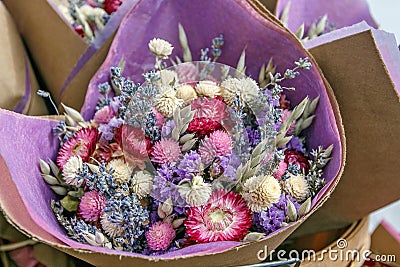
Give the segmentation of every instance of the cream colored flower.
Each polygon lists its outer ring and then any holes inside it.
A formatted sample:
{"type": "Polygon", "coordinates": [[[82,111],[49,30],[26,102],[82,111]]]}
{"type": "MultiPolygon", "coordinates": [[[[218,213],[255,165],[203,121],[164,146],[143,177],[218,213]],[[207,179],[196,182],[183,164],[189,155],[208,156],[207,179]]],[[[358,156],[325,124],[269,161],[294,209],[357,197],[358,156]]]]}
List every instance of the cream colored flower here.
{"type": "Polygon", "coordinates": [[[175,109],[182,106],[184,102],[183,100],[176,97],[176,91],[172,88],[168,90],[163,90],[157,97],[155,104],[156,110],[160,113],[165,117],[172,117],[173,113],[175,109]]]}
{"type": "Polygon", "coordinates": [[[214,98],[217,96],[221,95],[221,89],[215,82],[209,81],[200,81],[196,86],[196,91],[199,96],[204,96],[212,98],[214,98]]]}
{"type": "Polygon", "coordinates": [[[239,95],[240,99],[249,105],[251,105],[253,101],[257,99],[259,92],[259,88],[256,82],[252,79],[248,77],[239,79],[235,78],[229,78],[224,81],[221,85],[222,89],[222,93],[221,94],[223,98],[228,105],[232,107],[233,103],[237,93],[239,95]]]}
{"type": "Polygon", "coordinates": [[[169,42],[162,39],[156,38],[155,38],[151,40],[148,45],[150,50],[155,56],[166,59],[172,53],[173,47],[169,42]]]}
{"type": "Polygon", "coordinates": [[[270,175],[265,176],[261,175],[259,176],[254,176],[250,178],[244,183],[242,195],[246,202],[249,208],[254,212],[260,212],[270,208],[273,204],[278,202],[280,198],[281,194],[281,188],[278,181],[274,177],[270,175]]]}
{"type": "Polygon", "coordinates": [[[102,229],[106,232],[109,237],[113,238],[121,236],[125,233],[125,228],[122,227],[116,224],[111,222],[107,219],[107,215],[105,213],[101,215],[101,220],[100,220],[102,227],[102,229]]]}
{"type": "Polygon", "coordinates": [[[153,178],[148,172],[140,171],[133,175],[131,179],[132,189],[134,193],[139,197],[137,198],[143,198],[149,195],[151,191],[153,184],[153,178]]]}
{"type": "Polygon", "coordinates": [[[108,163],[106,168],[108,172],[111,169],[115,170],[114,171],[112,175],[116,183],[121,184],[125,182],[129,182],[132,172],[132,168],[126,163],[121,159],[114,159],[108,163]]]}
{"type": "Polygon", "coordinates": [[[309,187],[305,177],[301,174],[297,175],[291,175],[291,177],[281,182],[283,191],[290,195],[294,199],[298,202],[302,202],[303,201],[308,197],[309,193],[309,187]]]}
{"type": "Polygon", "coordinates": [[[67,184],[72,185],[78,187],[81,185],[76,177],[78,174],[79,169],[83,168],[83,163],[81,157],[79,156],[72,156],[72,157],[68,159],[68,160],[63,167],[63,172],[62,170],[63,177],[67,184]]]}
{"type": "Polygon", "coordinates": [[[162,86],[168,86],[173,82],[175,82],[176,85],[179,82],[177,73],[174,71],[165,69],[165,70],[160,71],[160,81],[162,86]]]}
{"type": "Polygon", "coordinates": [[[184,101],[185,104],[189,103],[193,100],[197,98],[197,96],[196,92],[192,86],[185,84],[178,86],[176,93],[176,96],[184,101]]]}
{"type": "Polygon", "coordinates": [[[194,176],[191,182],[187,183],[183,185],[179,186],[178,190],[180,194],[186,201],[190,206],[199,206],[205,204],[209,199],[211,195],[212,191],[211,184],[205,183],[202,177],[200,176],[194,176]]]}

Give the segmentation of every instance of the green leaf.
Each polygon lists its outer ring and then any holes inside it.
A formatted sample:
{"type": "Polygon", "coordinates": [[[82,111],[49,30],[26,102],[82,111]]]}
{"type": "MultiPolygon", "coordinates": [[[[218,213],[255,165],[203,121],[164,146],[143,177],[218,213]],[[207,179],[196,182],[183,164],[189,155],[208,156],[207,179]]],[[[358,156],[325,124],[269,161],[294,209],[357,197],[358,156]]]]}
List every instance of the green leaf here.
{"type": "Polygon", "coordinates": [[[72,198],[71,196],[67,195],[60,201],[61,204],[67,211],[72,212],[77,211],[79,205],[79,201],[72,198]]]}

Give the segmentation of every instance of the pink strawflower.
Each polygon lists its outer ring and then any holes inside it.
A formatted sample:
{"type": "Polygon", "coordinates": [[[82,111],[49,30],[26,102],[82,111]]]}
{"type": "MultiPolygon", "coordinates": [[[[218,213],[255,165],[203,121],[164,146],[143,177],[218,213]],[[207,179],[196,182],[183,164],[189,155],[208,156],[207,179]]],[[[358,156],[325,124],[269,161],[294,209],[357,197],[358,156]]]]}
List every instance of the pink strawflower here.
{"type": "Polygon", "coordinates": [[[206,204],[202,206],[190,207],[187,212],[188,216],[184,223],[187,233],[191,239],[199,243],[222,241],[241,241],[247,233],[252,224],[252,215],[243,198],[232,191],[228,193],[226,190],[219,190],[213,192],[210,198],[206,204]]]}
{"type": "Polygon", "coordinates": [[[87,162],[88,160],[95,150],[97,142],[99,138],[98,132],[97,128],[88,127],[90,128],[83,128],[79,130],[63,144],[58,153],[57,164],[61,170],[70,157],[75,156],[80,156],[83,162],[87,162]]]}
{"type": "Polygon", "coordinates": [[[181,154],[181,152],[180,147],[178,142],[172,139],[170,139],[162,138],[162,139],[154,144],[153,149],[151,160],[154,162],[161,163],[168,163],[177,162],[181,154]]]}
{"type": "Polygon", "coordinates": [[[287,169],[288,164],[284,161],[281,161],[277,169],[273,175],[272,176],[277,179],[280,180],[282,176],[283,176],[287,169]]]}
{"type": "Polygon", "coordinates": [[[98,193],[97,191],[89,191],[84,194],[79,205],[79,209],[78,212],[79,216],[83,218],[86,222],[92,222],[97,221],[102,213],[102,212],[106,205],[106,198],[98,193]]]}
{"type": "Polygon", "coordinates": [[[176,235],[175,231],[170,223],[166,222],[156,222],[151,226],[145,234],[148,244],[149,248],[152,250],[163,250],[167,249],[175,237],[176,235]]]}
{"type": "Polygon", "coordinates": [[[109,106],[105,106],[96,112],[94,116],[94,121],[98,124],[106,124],[116,115],[113,109],[109,106]]]}
{"type": "Polygon", "coordinates": [[[209,138],[214,145],[216,149],[216,152],[218,156],[227,156],[231,154],[232,152],[232,140],[230,136],[226,132],[221,130],[217,130],[217,131],[211,133],[209,137],[209,138]]]}
{"type": "Polygon", "coordinates": [[[194,99],[191,103],[192,110],[195,110],[195,114],[194,118],[203,118],[201,117],[213,119],[212,120],[220,122],[226,119],[228,115],[226,111],[226,105],[222,100],[220,97],[217,97],[212,99],[205,97],[194,99]]]}

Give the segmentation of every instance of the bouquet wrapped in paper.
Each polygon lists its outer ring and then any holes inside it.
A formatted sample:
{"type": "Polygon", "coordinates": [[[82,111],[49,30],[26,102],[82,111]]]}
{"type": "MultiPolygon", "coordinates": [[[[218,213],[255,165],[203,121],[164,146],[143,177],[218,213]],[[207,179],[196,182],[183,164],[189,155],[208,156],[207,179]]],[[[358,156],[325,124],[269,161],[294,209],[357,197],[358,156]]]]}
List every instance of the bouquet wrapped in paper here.
{"type": "Polygon", "coordinates": [[[134,1],[130,0],[124,1],[106,1],[102,4],[97,1],[69,1],[57,0],[23,1],[5,0],[4,4],[11,14],[27,48],[38,74],[43,82],[41,89],[50,92],[56,104],[65,103],[79,109],[82,105],[89,80],[105,58],[112,39],[122,19],[134,1]]]}
{"type": "Polygon", "coordinates": [[[13,143],[1,143],[4,189],[0,192],[2,207],[10,220],[23,232],[97,266],[115,264],[173,265],[178,263],[186,265],[227,265],[259,262],[258,252],[276,247],[328,198],[338,182],[344,163],[344,139],[338,107],[331,90],[313,59],[292,34],[280,25],[256,2],[248,1],[221,2],[203,1],[143,1],[135,4],[123,21],[106,60],[91,81],[82,114],[67,107],[65,122],[26,117],[3,111],[0,120],[4,126],[2,136],[14,135],[13,143]],[[168,70],[167,55],[176,65],[168,70]],[[238,28],[231,26],[244,17],[238,28]],[[201,63],[189,63],[199,58],[201,63]],[[60,138],[52,135],[53,128],[60,138]],[[43,159],[39,170],[38,159],[43,159]],[[236,66],[233,70],[225,65],[236,66]]]}
{"type": "Polygon", "coordinates": [[[29,59],[28,55],[25,50],[23,43],[19,35],[16,27],[10,15],[2,3],[0,3],[0,8],[1,16],[0,27],[2,31],[0,43],[3,49],[2,53],[0,55],[0,60],[2,64],[2,69],[0,73],[1,88],[0,97],[0,107],[6,109],[12,110],[16,112],[33,115],[43,115],[48,113],[45,103],[40,97],[36,95],[36,90],[38,90],[38,84],[29,59]]]}

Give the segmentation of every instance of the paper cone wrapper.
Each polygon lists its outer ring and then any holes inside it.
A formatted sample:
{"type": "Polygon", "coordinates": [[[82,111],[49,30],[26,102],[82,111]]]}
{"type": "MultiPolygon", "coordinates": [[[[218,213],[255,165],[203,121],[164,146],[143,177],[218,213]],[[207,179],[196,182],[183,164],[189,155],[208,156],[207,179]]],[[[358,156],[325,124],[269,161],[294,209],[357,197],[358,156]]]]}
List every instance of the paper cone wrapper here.
{"type": "Polygon", "coordinates": [[[111,17],[104,29],[98,35],[90,45],[83,40],[72,28],[51,0],[34,0],[30,1],[20,0],[5,0],[3,2],[13,17],[27,47],[37,70],[46,88],[40,88],[50,92],[58,106],[62,102],[67,105],[78,109],[81,107],[86,91],[90,79],[103,61],[108,51],[109,45],[120,22],[135,0],[126,0],[117,11],[111,17]]]}
{"type": "MultiPolygon", "coordinates": [[[[138,82],[142,72],[153,68],[154,60],[147,48],[148,41],[155,37],[164,38],[175,45],[177,55],[181,53],[178,43],[178,23],[182,24],[189,34],[188,38],[192,52],[208,46],[212,38],[223,32],[226,45],[219,62],[234,66],[242,51],[246,46],[247,68],[252,77],[257,77],[259,67],[273,57],[281,72],[292,66],[294,61],[308,56],[314,66],[311,70],[303,72],[291,85],[297,87],[297,91],[287,95],[294,106],[307,96],[314,98],[320,95],[320,102],[316,112],[317,116],[312,126],[307,131],[308,141],[308,149],[315,148],[320,145],[327,147],[333,143],[332,159],[325,169],[327,185],[314,199],[310,213],[314,213],[330,195],[338,182],[343,168],[345,155],[345,144],[340,115],[336,101],[331,89],[311,56],[291,33],[280,25],[258,2],[239,0],[195,0],[191,1],[179,0],[148,0],[137,2],[126,16],[114,40],[107,58],[91,81],[85,104],[82,111],[87,119],[92,117],[98,100],[97,85],[108,80],[110,67],[118,64],[123,59],[126,63],[123,74],[138,82]]],[[[194,245],[156,257],[95,247],[75,242],[68,237],[53,215],[49,203],[55,196],[40,176],[38,165],[39,159],[54,159],[58,150],[58,140],[52,136],[51,130],[57,122],[49,119],[28,117],[5,111],[0,111],[0,138],[5,139],[9,138],[13,142],[0,142],[0,153],[3,159],[1,167],[3,185],[0,190],[1,203],[7,217],[20,229],[35,238],[97,266],[185,266],[227,266],[259,262],[256,254],[267,246],[268,250],[276,248],[285,238],[307,219],[308,215],[257,242],[247,243],[226,241],[194,245]]],[[[193,52],[194,58],[199,55],[193,52]]]]}
{"type": "Polygon", "coordinates": [[[36,91],[38,87],[37,81],[32,69],[30,62],[19,34],[10,14],[8,12],[2,2],[0,2],[0,45],[2,49],[0,56],[1,69],[0,74],[0,107],[6,109],[21,113],[33,115],[43,115],[48,113],[45,103],[41,97],[36,95],[36,91]]]}
{"type": "Polygon", "coordinates": [[[346,165],[344,173],[340,183],[332,196],[321,209],[316,212],[299,230],[296,234],[307,234],[315,232],[343,227],[400,198],[399,186],[400,160],[398,153],[400,146],[399,136],[400,132],[400,104],[399,100],[400,80],[400,54],[393,34],[370,28],[365,22],[347,28],[329,33],[307,43],[307,45],[332,86],[340,107],[346,135],[347,150],[346,165]]]}

